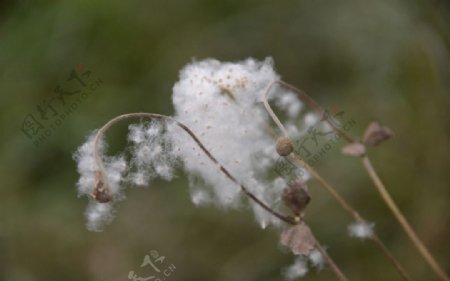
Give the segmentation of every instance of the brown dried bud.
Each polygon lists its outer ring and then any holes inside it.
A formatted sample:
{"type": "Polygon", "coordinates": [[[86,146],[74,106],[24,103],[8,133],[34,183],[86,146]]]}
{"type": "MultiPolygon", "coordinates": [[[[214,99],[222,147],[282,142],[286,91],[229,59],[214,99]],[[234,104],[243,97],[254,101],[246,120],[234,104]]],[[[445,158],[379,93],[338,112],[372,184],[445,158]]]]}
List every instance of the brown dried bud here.
{"type": "Polygon", "coordinates": [[[384,141],[389,139],[393,137],[393,133],[389,128],[382,126],[377,122],[373,122],[371,123],[370,123],[365,132],[363,140],[363,143],[370,146],[376,146],[383,142],[384,141]]]}
{"type": "Polygon", "coordinates": [[[316,241],[309,227],[305,223],[301,223],[283,231],[280,238],[280,242],[285,246],[291,249],[292,252],[296,255],[305,255],[305,256],[309,255],[311,251],[315,249],[316,241]]]}
{"type": "Polygon", "coordinates": [[[365,155],[366,153],[366,149],[364,145],[358,142],[354,142],[346,145],[342,148],[342,153],[346,155],[352,156],[356,156],[360,157],[365,155]]]}
{"type": "Polygon", "coordinates": [[[112,200],[112,196],[109,191],[109,189],[104,183],[102,179],[102,175],[101,172],[97,171],[95,177],[94,190],[92,194],[92,195],[97,202],[102,203],[107,203],[111,201],[112,200]]]}
{"type": "Polygon", "coordinates": [[[301,181],[296,181],[287,186],[283,191],[282,198],[287,207],[289,207],[297,217],[302,217],[304,211],[306,207],[309,203],[311,199],[308,192],[307,187],[305,183],[301,181]]]}
{"type": "Polygon", "coordinates": [[[281,137],[283,138],[279,138],[276,143],[276,149],[277,153],[281,156],[287,156],[291,153],[292,153],[294,149],[292,141],[287,137],[281,137]]]}

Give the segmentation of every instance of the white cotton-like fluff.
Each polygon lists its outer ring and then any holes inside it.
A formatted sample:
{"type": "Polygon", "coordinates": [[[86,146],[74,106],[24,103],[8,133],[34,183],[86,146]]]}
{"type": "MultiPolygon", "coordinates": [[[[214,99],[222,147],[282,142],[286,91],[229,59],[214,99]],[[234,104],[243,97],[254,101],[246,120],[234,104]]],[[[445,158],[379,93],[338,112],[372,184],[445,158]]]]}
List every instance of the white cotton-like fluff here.
{"type": "Polygon", "coordinates": [[[290,118],[296,118],[298,117],[300,112],[303,107],[303,105],[299,100],[295,94],[290,92],[288,92],[283,95],[275,97],[275,103],[279,108],[284,109],[285,109],[287,113],[290,118]]]}
{"type": "Polygon", "coordinates": [[[199,189],[194,189],[193,191],[192,189],[191,195],[192,201],[196,206],[205,205],[211,202],[211,199],[209,195],[205,190],[199,189]]]}
{"type": "MultiPolygon", "coordinates": [[[[78,170],[80,177],[77,184],[79,196],[88,195],[90,198],[93,193],[96,180],[96,173],[99,169],[94,157],[94,143],[96,132],[95,130],[87,139],[87,141],[81,146],[74,155],[74,158],[77,162],[78,170]]],[[[107,174],[107,186],[109,187],[109,191],[115,201],[122,199],[121,186],[128,166],[123,156],[108,157],[102,154],[105,148],[104,142],[100,139],[97,147],[99,155],[103,161],[104,168],[107,174]]],[[[86,211],[87,228],[92,231],[100,231],[104,224],[108,223],[113,219],[112,211],[113,213],[112,203],[97,203],[92,198],[86,211]]]]}
{"type": "Polygon", "coordinates": [[[283,273],[287,280],[294,280],[300,278],[304,276],[308,273],[308,269],[307,260],[303,257],[297,257],[294,263],[290,266],[285,269],[283,273]]]}
{"type": "Polygon", "coordinates": [[[97,146],[98,154],[103,164],[103,171],[96,162],[94,156],[94,143],[96,131],[91,134],[83,145],[81,145],[73,157],[77,161],[80,177],[77,184],[79,196],[87,195],[92,199],[86,211],[87,225],[88,229],[95,231],[100,231],[104,224],[111,222],[114,203],[121,200],[125,197],[122,191],[126,185],[147,186],[153,178],[158,177],[169,181],[173,178],[177,160],[175,155],[172,152],[172,145],[170,140],[164,130],[163,125],[159,122],[149,122],[129,126],[129,140],[132,144],[129,149],[130,161],[126,160],[125,156],[108,156],[104,155],[105,145],[102,139],[100,139],[97,146]],[[96,184],[100,180],[107,191],[112,197],[112,201],[107,203],[98,203],[93,199],[94,191],[96,184]]]}
{"type": "Polygon", "coordinates": [[[110,192],[114,196],[122,196],[120,193],[121,187],[124,180],[124,174],[128,168],[128,164],[123,156],[118,156],[116,157],[109,157],[105,164],[105,169],[107,173],[108,177],[108,184],[110,192]]]}
{"type": "Polygon", "coordinates": [[[128,180],[133,184],[139,186],[147,186],[152,179],[156,177],[160,177],[166,180],[171,180],[174,175],[174,169],[177,160],[175,156],[172,152],[172,147],[171,140],[167,138],[167,134],[163,130],[162,123],[154,121],[149,123],[143,123],[129,126],[129,133],[128,137],[132,145],[130,149],[131,155],[131,165],[133,172],[130,173],[128,180]]]}
{"type": "Polygon", "coordinates": [[[302,277],[306,275],[309,271],[308,266],[310,264],[318,270],[322,270],[325,266],[325,260],[322,254],[318,249],[314,249],[306,256],[298,256],[292,265],[284,269],[283,273],[287,280],[294,280],[302,277]]]}
{"type": "Polygon", "coordinates": [[[350,237],[357,237],[355,238],[365,239],[372,238],[373,236],[373,229],[375,225],[374,223],[370,223],[364,222],[360,221],[362,222],[356,222],[350,225],[349,225],[348,229],[350,237]]]}
{"type": "MultiPolygon", "coordinates": [[[[251,59],[235,63],[222,63],[212,58],[192,63],[181,70],[180,79],[173,88],[173,102],[175,109],[175,119],[189,127],[211,153],[239,182],[243,184],[256,196],[269,205],[273,204],[276,197],[271,194],[267,176],[279,156],[275,150],[275,142],[266,130],[268,125],[273,124],[265,110],[262,101],[270,84],[280,79],[273,69],[272,60],[258,61],[251,59]]],[[[191,189],[204,189],[208,186],[214,189],[214,201],[223,207],[234,207],[239,205],[241,194],[240,187],[229,180],[207,156],[203,153],[192,139],[181,129],[174,126],[170,129],[175,150],[183,161],[185,172],[202,178],[205,184],[192,186],[191,189]]],[[[297,118],[302,105],[295,95],[274,85],[268,98],[293,118],[297,118]]],[[[258,206],[253,206],[257,219],[263,227],[277,220],[258,206]]],[[[191,192],[197,197],[192,199],[198,201],[198,192],[191,192]]]]}
{"type": "MultiPolygon", "coordinates": [[[[260,200],[278,211],[281,205],[281,193],[286,184],[282,178],[273,179],[274,165],[279,157],[275,148],[275,141],[267,130],[274,125],[263,104],[263,99],[267,95],[270,103],[273,104],[288,117],[283,120],[294,139],[302,134],[296,127],[303,105],[294,93],[283,89],[275,83],[280,78],[273,68],[273,61],[269,58],[263,61],[251,59],[235,63],[224,63],[211,59],[191,63],[181,70],[180,79],[173,87],[174,119],[187,126],[215,159],[229,171],[234,178],[260,200]],[[266,93],[271,85],[270,93],[266,93]]],[[[105,156],[105,142],[100,138],[97,148],[102,167],[96,163],[93,152],[95,136],[97,132],[93,132],[75,154],[80,178],[77,184],[79,195],[88,195],[91,200],[86,212],[88,228],[94,230],[100,230],[103,225],[111,221],[114,203],[124,198],[123,191],[126,185],[147,186],[156,176],[169,181],[174,177],[174,168],[181,163],[189,178],[192,200],[196,206],[215,202],[221,207],[239,207],[244,196],[240,186],[232,181],[219,169],[219,165],[210,159],[186,131],[175,122],[163,122],[159,120],[130,125],[128,137],[130,145],[126,153],[120,156],[105,156]],[[100,201],[109,203],[95,203],[92,194],[100,201]]],[[[249,200],[258,221],[263,228],[271,224],[277,225],[281,221],[253,202],[249,200]]]]}
{"type": "Polygon", "coordinates": [[[319,250],[315,249],[312,251],[311,251],[308,257],[309,261],[311,262],[313,266],[319,270],[321,270],[323,269],[325,265],[325,261],[323,256],[321,252],[319,250]]]}
{"type": "MultiPolygon", "coordinates": [[[[79,196],[91,194],[95,181],[95,172],[99,170],[97,164],[95,161],[93,151],[93,145],[96,132],[94,131],[87,139],[83,145],[79,147],[77,151],[74,155],[74,159],[77,163],[78,171],[80,175],[79,179],[77,183],[78,192],[79,196]]],[[[98,146],[99,150],[103,150],[104,144],[100,141],[98,146]]]]}
{"type": "Polygon", "coordinates": [[[113,203],[100,203],[93,201],[91,201],[88,206],[86,210],[87,226],[88,230],[93,231],[102,231],[103,226],[111,222],[113,218],[113,203]]]}
{"type": "Polygon", "coordinates": [[[306,114],[304,118],[304,123],[306,127],[309,127],[314,126],[320,121],[319,116],[315,113],[310,112],[306,114]]]}
{"type": "MultiPolygon", "coordinates": [[[[81,146],[78,149],[74,156],[75,161],[77,161],[77,165],[80,176],[79,180],[77,184],[79,196],[92,194],[96,179],[96,173],[99,169],[94,157],[94,143],[96,132],[95,130],[87,139],[87,141],[81,146]]],[[[123,156],[109,157],[102,154],[105,148],[103,140],[99,139],[97,147],[99,156],[103,159],[103,164],[108,176],[108,185],[112,196],[120,196],[120,191],[121,183],[124,179],[123,177],[128,165],[123,156]]]]}

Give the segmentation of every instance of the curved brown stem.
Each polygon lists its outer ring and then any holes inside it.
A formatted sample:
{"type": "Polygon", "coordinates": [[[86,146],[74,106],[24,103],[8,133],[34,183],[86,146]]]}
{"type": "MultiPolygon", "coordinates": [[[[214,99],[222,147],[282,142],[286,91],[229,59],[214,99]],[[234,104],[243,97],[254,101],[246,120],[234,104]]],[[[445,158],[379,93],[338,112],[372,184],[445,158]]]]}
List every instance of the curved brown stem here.
{"type": "MultiPolygon", "coordinates": [[[[295,225],[300,223],[292,217],[283,215],[277,212],[258,198],[242,184],[223,166],[219,162],[203,144],[199,139],[187,126],[171,117],[163,115],[150,113],[130,113],[118,116],[106,123],[103,127],[98,130],[94,140],[94,147],[93,151],[95,160],[102,175],[102,178],[105,182],[107,187],[107,181],[106,172],[104,168],[103,161],[100,156],[98,150],[98,143],[100,139],[111,126],[120,121],[131,118],[144,118],[164,120],[173,122],[187,133],[207,156],[218,168],[224,175],[234,183],[240,186],[241,190],[254,202],[272,215],[291,225],[295,225]]],[[[324,251],[316,239],[316,248],[320,251],[327,261],[339,281],[347,281],[347,279],[329,255],[324,251]]]]}
{"type": "Polygon", "coordinates": [[[315,110],[318,114],[322,116],[327,123],[343,138],[347,141],[350,142],[354,142],[353,138],[348,135],[342,130],[338,127],[336,125],[330,117],[328,113],[313,99],[307,94],[303,91],[288,83],[284,81],[280,80],[271,84],[268,90],[269,91],[273,84],[277,83],[285,88],[290,90],[296,93],[300,98],[303,101],[310,107],[315,110]]]}
{"type": "MultiPolygon", "coordinates": [[[[187,133],[212,162],[213,162],[224,175],[234,183],[238,185],[245,194],[255,203],[274,216],[287,223],[293,225],[297,224],[294,218],[280,214],[262,201],[250,191],[242,184],[222,165],[218,161],[202,143],[196,135],[185,125],[171,117],[159,114],[139,112],[140,113],[130,113],[121,115],[114,118],[109,121],[101,128],[97,131],[93,145],[93,154],[103,181],[102,188],[108,188],[108,183],[107,174],[104,167],[103,161],[100,156],[98,150],[98,143],[100,139],[111,126],[120,121],[132,118],[145,118],[163,120],[173,122],[187,133]]],[[[94,189],[94,194],[97,192],[94,189]]]]}

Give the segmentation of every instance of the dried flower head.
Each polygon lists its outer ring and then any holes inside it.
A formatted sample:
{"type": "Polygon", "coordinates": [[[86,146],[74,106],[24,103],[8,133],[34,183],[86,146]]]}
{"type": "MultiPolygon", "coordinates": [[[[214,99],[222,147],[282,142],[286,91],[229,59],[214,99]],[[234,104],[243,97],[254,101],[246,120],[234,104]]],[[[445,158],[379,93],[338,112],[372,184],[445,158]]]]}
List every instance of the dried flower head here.
{"type": "Polygon", "coordinates": [[[389,139],[393,137],[393,133],[389,128],[382,126],[377,122],[373,122],[371,123],[370,123],[365,132],[363,139],[363,143],[370,146],[376,146],[389,139]]]}

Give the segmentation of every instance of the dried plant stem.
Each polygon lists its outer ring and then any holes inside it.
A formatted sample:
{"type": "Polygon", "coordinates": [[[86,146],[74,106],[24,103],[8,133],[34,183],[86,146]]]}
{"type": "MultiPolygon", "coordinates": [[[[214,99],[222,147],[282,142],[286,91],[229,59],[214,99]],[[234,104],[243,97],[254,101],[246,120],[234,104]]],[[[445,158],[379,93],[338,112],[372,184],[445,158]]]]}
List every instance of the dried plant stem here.
{"type": "MultiPolygon", "coordinates": [[[[118,122],[132,118],[144,118],[162,120],[173,122],[187,133],[207,156],[218,168],[224,175],[234,183],[240,186],[241,190],[254,202],[271,214],[283,221],[291,225],[295,225],[299,222],[292,217],[283,215],[277,212],[258,198],[242,184],[223,166],[219,162],[203,144],[199,139],[187,126],[171,117],[159,114],[139,112],[137,113],[129,113],[118,116],[112,119],[97,131],[94,141],[94,146],[93,151],[95,160],[102,175],[102,178],[106,184],[108,181],[102,159],[99,154],[98,147],[98,143],[108,129],[118,122]]],[[[329,255],[324,251],[316,239],[316,248],[320,251],[327,261],[338,280],[343,281],[347,281],[347,279],[329,255]]]]}
{"type": "Polygon", "coordinates": [[[316,240],[315,247],[322,255],[325,259],[332,270],[338,279],[338,280],[342,281],[346,281],[348,280],[347,277],[346,277],[335,263],[333,260],[316,240]]]}
{"type": "Polygon", "coordinates": [[[265,89],[265,94],[263,98],[263,103],[268,113],[281,131],[285,137],[289,137],[287,131],[284,127],[281,122],[277,116],[273,111],[269,103],[268,102],[268,96],[270,92],[271,89],[275,83],[278,83],[278,81],[273,81],[275,82],[270,83],[266,90],[265,89]]]}
{"type": "Polygon", "coordinates": [[[395,202],[390,195],[386,189],[383,183],[375,170],[368,156],[366,155],[361,158],[363,165],[367,171],[375,186],[384,201],[392,213],[406,233],[409,238],[413,244],[423,257],[432,269],[439,278],[444,281],[449,281],[450,279],[431,254],[426,247],[421,241],[407,220],[397,206],[395,202]]]}
{"type": "Polygon", "coordinates": [[[106,187],[108,182],[108,181],[103,163],[98,151],[98,142],[110,127],[120,121],[132,118],[144,118],[162,120],[173,122],[187,133],[207,156],[218,168],[224,175],[234,183],[240,186],[241,190],[255,203],[274,216],[287,223],[293,225],[297,224],[294,218],[279,213],[266,204],[251,192],[242,184],[222,165],[219,162],[201,142],[198,138],[187,126],[168,116],[157,114],[140,112],[138,113],[130,113],[121,115],[114,118],[107,122],[103,127],[98,130],[94,140],[94,146],[93,151],[94,157],[106,187]]]}
{"type": "MultiPolygon", "coordinates": [[[[316,170],[307,163],[294,151],[289,157],[292,160],[301,168],[305,168],[309,172],[312,177],[318,181],[320,185],[324,188],[353,219],[358,222],[366,222],[353,207],[337,192],[335,188],[324,179],[320,175],[316,170]]],[[[282,81],[277,81],[270,84],[266,91],[263,102],[269,114],[280,130],[285,133],[285,137],[289,137],[287,131],[272,110],[267,98],[270,90],[274,83],[278,83],[290,89],[291,90],[301,94],[308,98],[308,104],[324,114],[324,112],[318,104],[303,92],[292,86],[282,81]]],[[[412,280],[403,268],[399,262],[388,249],[374,231],[372,236],[372,240],[380,249],[383,253],[394,266],[404,280],[412,280]]],[[[334,126],[334,123],[329,120],[325,113],[324,116],[324,117],[333,128],[340,131],[340,129],[334,126]]],[[[344,138],[349,141],[354,141],[342,131],[340,134],[344,138]]]]}
{"type": "MultiPolygon", "coordinates": [[[[285,88],[290,90],[294,92],[299,96],[301,100],[308,104],[308,106],[314,109],[317,113],[321,115],[324,119],[333,129],[335,131],[343,138],[348,142],[353,142],[354,140],[342,130],[338,127],[336,125],[327,113],[318,103],[307,94],[303,91],[288,83],[284,81],[280,80],[279,81],[275,81],[271,83],[267,90],[265,98],[267,101],[267,96],[269,93],[271,88],[274,84],[278,84],[285,88]]],[[[278,123],[274,120],[278,126],[282,125],[278,119],[278,123]]]]}
{"type": "MultiPolygon", "coordinates": [[[[304,161],[295,153],[290,158],[300,167],[305,168],[310,174],[338,203],[355,221],[362,222],[366,221],[336,190],[335,188],[324,179],[322,178],[318,172],[304,161]]],[[[374,231],[372,236],[370,238],[389,260],[390,260],[404,280],[412,280],[407,273],[400,263],[388,249],[386,246],[374,231]]]]}
{"type": "MultiPolygon", "coordinates": [[[[386,189],[371,163],[367,155],[364,155],[361,159],[363,165],[381,196],[385,203],[391,211],[398,222],[404,230],[411,241],[438,277],[442,280],[449,281],[450,277],[445,272],[439,265],[432,255],[418,237],[418,236],[413,229],[397,206],[395,202],[389,194],[386,189]]],[[[334,123],[319,104],[314,101],[311,97],[304,92],[294,86],[282,81],[277,82],[284,87],[297,93],[301,99],[317,112],[322,115],[325,121],[344,139],[349,143],[354,143],[354,140],[338,127],[334,123]]]]}

